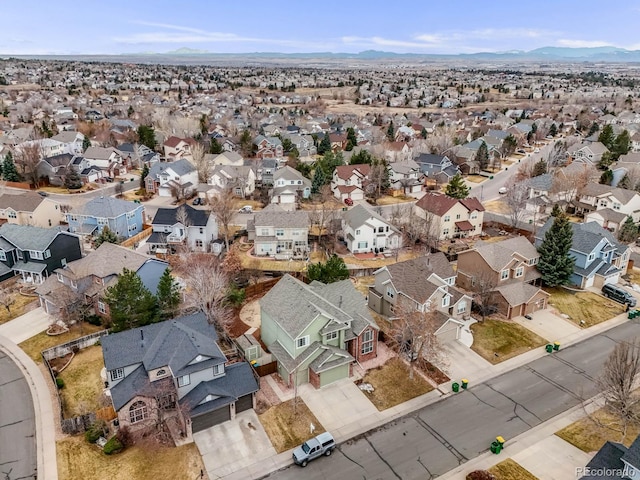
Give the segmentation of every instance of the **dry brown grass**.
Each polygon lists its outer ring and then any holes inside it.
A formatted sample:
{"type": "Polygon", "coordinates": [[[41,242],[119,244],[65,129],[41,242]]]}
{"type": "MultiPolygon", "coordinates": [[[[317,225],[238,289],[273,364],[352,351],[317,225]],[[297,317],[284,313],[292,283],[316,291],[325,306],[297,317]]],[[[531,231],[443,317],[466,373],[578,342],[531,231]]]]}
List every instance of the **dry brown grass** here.
{"type": "Polygon", "coordinates": [[[271,407],[264,413],[259,415],[259,419],[265,430],[273,446],[278,453],[297,447],[310,438],[309,429],[310,423],[313,423],[316,428],[313,435],[317,435],[326,431],[317,419],[302,400],[298,397],[297,404],[294,409],[294,399],[282,403],[271,407]]]}
{"type": "Polygon", "coordinates": [[[60,392],[62,397],[65,417],[69,418],[95,411],[101,407],[99,401],[103,388],[100,372],[104,365],[101,346],[92,346],[78,352],[63,372],[58,375],[64,380],[65,386],[60,392]]]}
{"type": "Polygon", "coordinates": [[[503,200],[499,199],[499,200],[488,201],[483,203],[485,210],[496,213],[507,214],[509,213],[508,206],[503,200]]]}
{"type": "Polygon", "coordinates": [[[383,366],[368,371],[362,381],[364,383],[369,383],[374,387],[374,391],[366,394],[369,399],[376,407],[380,412],[433,390],[433,387],[428,383],[415,371],[412,379],[409,378],[409,366],[401,360],[397,358],[392,358],[386,362],[383,366]]]}
{"type": "Polygon", "coordinates": [[[375,284],[375,276],[363,276],[361,277],[356,277],[352,278],[352,282],[353,282],[356,289],[365,296],[368,295],[369,287],[375,284]]]}
{"type": "Polygon", "coordinates": [[[385,205],[391,205],[404,203],[411,202],[415,200],[413,197],[403,196],[404,195],[393,197],[395,196],[391,196],[386,195],[381,197],[376,200],[376,205],[380,206],[385,205]]]}
{"type": "Polygon", "coordinates": [[[626,436],[622,436],[620,423],[609,413],[602,409],[593,413],[591,417],[587,416],[571,424],[555,433],[559,437],[583,451],[589,453],[597,451],[608,441],[620,442],[629,447],[640,432],[640,425],[632,425],[628,428],[626,436]]]}
{"type": "Polygon", "coordinates": [[[471,326],[474,338],[471,349],[493,364],[496,364],[523,353],[546,344],[546,340],[518,324],[508,321],[486,319],[485,321],[476,323],[471,326]]]}
{"type": "Polygon", "coordinates": [[[586,328],[608,320],[624,312],[625,308],[623,305],[592,292],[582,292],[572,293],[564,289],[558,288],[554,289],[545,289],[551,296],[548,303],[562,314],[568,315],[569,319],[575,324],[586,328]],[[584,324],[579,324],[582,319],[584,324]]]}
{"type": "MultiPolygon", "coordinates": [[[[255,257],[247,255],[247,252],[242,252],[241,250],[240,255],[242,267],[246,269],[254,269],[268,271],[289,271],[300,272],[306,270],[307,266],[307,262],[300,260],[293,260],[289,261],[285,260],[276,260],[270,257],[255,257]]],[[[325,260],[324,252],[319,251],[315,251],[310,254],[309,263],[317,263],[325,260]]]]}
{"type": "Polygon", "coordinates": [[[50,336],[43,332],[38,334],[23,342],[19,345],[32,359],[38,363],[42,362],[41,352],[49,348],[74,340],[78,338],[104,329],[105,328],[84,323],[81,328],[78,324],[70,327],[69,332],[60,335],[50,336]]]}
{"type": "Polygon", "coordinates": [[[0,324],[7,322],[20,316],[31,309],[32,306],[36,306],[37,300],[33,297],[29,297],[19,294],[16,289],[14,296],[15,303],[10,307],[9,313],[4,306],[0,306],[0,324]]]}
{"type": "Polygon", "coordinates": [[[488,177],[484,177],[486,176],[472,174],[465,177],[465,181],[466,180],[473,183],[481,183],[488,179],[488,177]]]}
{"type": "Polygon", "coordinates": [[[490,468],[487,470],[496,477],[496,480],[538,480],[538,477],[537,477],[520,465],[511,459],[507,459],[490,468]]]}
{"type": "Polygon", "coordinates": [[[626,273],[624,277],[628,279],[631,283],[638,284],[640,285],[640,269],[634,268],[633,268],[626,273]]]}
{"type": "Polygon", "coordinates": [[[383,266],[389,265],[415,258],[424,254],[424,251],[410,250],[404,250],[399,253],[397,262],[395,255],[388,257],[384,257],[384,256],[373,259],[360,259],[350,255],[342,257],[346,264],[368,268],[379,268],[383,266]]]}
{"type": "Polygon", "coordinates": [[[200,472],[204,467],[201,457],[195,444],[174,448],[142,446],[136,446],[125,449],[121,454],[107,456],[93,444],[88,444],[81,435],[67,438],[56,443],[59,480],[93,479],[98,480],[132,480],[183,479],[189,480],[200,478],[200,472]]]}

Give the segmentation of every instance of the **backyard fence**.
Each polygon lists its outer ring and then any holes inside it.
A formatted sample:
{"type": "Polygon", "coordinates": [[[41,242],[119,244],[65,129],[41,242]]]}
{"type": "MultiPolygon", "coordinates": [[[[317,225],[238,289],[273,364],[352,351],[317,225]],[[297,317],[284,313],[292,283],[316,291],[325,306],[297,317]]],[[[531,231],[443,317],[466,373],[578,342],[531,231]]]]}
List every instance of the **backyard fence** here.
{"type": "Polygon", "coordinates": [[[57,387],[56,375],[53,371],[49,362],[52,359],[63,357],[71,353],[94,345],[99,341],[101,337],[107,334],[109,330],[103,330],[48,349],[41,352],[44,363],[51,377],[55,389],[62,431],[66,434],[75,434],[84,432],[96,419],[96,413],[90,413],[72,418],[65,419],[62,399],[59,391],[57,387]]]}
{"type": "Polygon", "coordinates": [[[120,245],[127,248],[136,246],[135,244],[147,238],[152,234],[153,230],[152,226],[148,225],[144,225],[143,230],[139,233],[121,242],[120,245]]]}
{"type": "Polygon", "coordinates": [[[245,286],[245,296],[248,298],[257,295],[261,294],[270,290],[281,278],[274,278],[269,280],[251,285],[245,286]]]}
{"type": "Polygon", "coordinates": [[[263,377],[277,372],[277,362],[274,361],[264,365],[255,366],[251,365],[259,377],[263,377]]]}

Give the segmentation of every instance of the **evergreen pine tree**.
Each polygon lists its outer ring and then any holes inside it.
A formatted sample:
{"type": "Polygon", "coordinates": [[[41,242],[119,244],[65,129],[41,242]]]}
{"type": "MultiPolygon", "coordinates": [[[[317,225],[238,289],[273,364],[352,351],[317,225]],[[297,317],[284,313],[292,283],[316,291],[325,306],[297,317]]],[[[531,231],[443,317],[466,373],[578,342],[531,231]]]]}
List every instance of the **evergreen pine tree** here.
{"type": "Polygon", "coordinates": [[[71,167],[69,171],[64,178],[64,184],[67,189],[73,190],[82,188],[82,181],[80,176],[76,168],[71,167]]]}
{"type": "Polygon", "coordinates": [[[445,194],[450,197],[458,199],[462,199],[466,198],[469,194],[470,188],[465,184],[463,179],[460,174],[456,174],[448,183],[445,188],[445,194]]]}
{"type": "Polygon", "coordinates": [[[625,174],[620,181],[619,181],[617,186],[620,188],[627,189],[631,190],[633,187],[631,179],[628,174],[629,173],[625,173],[625,174]]]}
{"type": "Polygon", "coordinates": [[[615,138],[612,126],[607,124],[600,133],[597,140],[610,150],[613,150],[613,146],[615,138]]]}
{"type": "Polygon", "coordinates": [[[615,139],[612,146],[612,153],[615,161],[621,156],[628,153],[631,147],[631,142],[628,130],[623,130],[615,139]]]}
{"type": "Polygon", "coordinates": [[[323,169],[319,166],[315,168],[313,177],[312,182],[311,193],[315,194],[319,193],[326,182],[326,178],[323,169]]]}
{"type": "Polygon", "coordinates": [[[115,284],[106,290],[104,298],[108,306],[112,325],[112,331],[116,332],[150,324],[158,321],[160,317],[157,299],[144,285],[136,272],[125,268],[115,284]]]}
{"type": "Polygon", "coordinates": [[[88,136],[84,136],[82,146],[82,151],[84,152],[91,146],[91,142],[88,136]]]}
{"type": "Polygon", "coordinates": [[[555,203],[551,212],[551,216],[555,218],[556,217],[562,214],[563,212],[561,208],[558,203],[555,203]]]}
{"type": "Polygon", "coordinates": [[[613,174],[612,170],[608,169],[602,173],[598,183],[606,185],[611,185],[611,184],[613,180],[613,174]]]}
{"type": "Polygon", "coordinates": [[[476,154],[476,160],[478,163],[481,170],[486,170],[489,165],[489,158],[487,146],[485,142],[481,142],[476,154]]]}
{"type": "Polygon", "coordinates": [[[549,131],[549,135],[553,137],[554,137],[557,135],[558,131],[557,127],[555,123],[553,123],[550,128],[549,131]]]}
{"type": "Polygon", "coordinates": [[[387,139],[392,142],[395,140],[395,128],[393,122],[390,122],[389,126],[388,127],[386,135],[387,135],[387,139]]]}
{"type": "Polygon", "coordinates": [[[157,296],[161,319],[164,320],[172,318],[176,315],[181,298],[180,293],[180,285],[175,280],[171,274],[171,268],[166,268],[163,274],[160,278],[157,288],[157,296]]]}
{"type": "Polygon", "coordinates": [[[141,172],[140,179],[140,188],[144,189],[146,188],[146,184],[145,180],[149,173],[149,168],[147,164],[144,164],[141,172]]]}
{"type": "Polygon", "coordinates": [[[112,231],[108,226],[104,226],[102,230],[99,235],[95,238],[94,243],[94,248],[98,248],[104,242],[117,244],[119,239],[115,232],[112,231]]]}
{"type": "Polygon", "coordinates": [[[317,152],[319,155],[323,155],[327,153],[327,152],[331,152],[331,144],[330,140],[329,135],[328,133],[325,133],[317,148],[317,152]]]}
{"type": "Polygon", "coordinates": [[[540,160],[534,164],[533,172],[532,173],[532,177],[536,177],[544,174],[547,173],[547,162],[543,159],[540,160]]]}
{"type": "Polygon", "coordinates": [[[219,154],[223,152],[223,147],[221,146],[216,138],[212,138],[210,142],[210,144],[209,153],[214,154],[219,154]]]}
{"type": "Polygon", "coordinates": [[[3,163],[2,169],[3,179],[10,182],[16,182],[20,181],[20,175],[19,175],[11,153],[12,152],[8,152],[5,157],[3,163]]]}
{"type": "Polygon", "coordinates": [[[562,213],[554,217],[552,226],[546,231],[543,242],[538,248],[540,258],[537,267],[541,274],[543,282],[550,287],[554,287],[568,284],[574,268],[575,259],[569,253],[572,246],[573,234],[572,226],[566,214],[562,213]]]}

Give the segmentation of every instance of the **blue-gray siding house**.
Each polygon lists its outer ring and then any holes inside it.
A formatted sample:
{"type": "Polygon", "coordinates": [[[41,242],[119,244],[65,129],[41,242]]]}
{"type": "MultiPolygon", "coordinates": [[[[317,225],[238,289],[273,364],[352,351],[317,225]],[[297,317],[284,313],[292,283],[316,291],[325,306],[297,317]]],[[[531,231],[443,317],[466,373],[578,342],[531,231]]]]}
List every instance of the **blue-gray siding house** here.
{"type": "Polygon", "coordinates": [[[73,208],[66,216],[70,231],[82,235],[99,235],[106,225],[121,238],[129,238],[141,232],[143,228],[144,218],[144,207],[137,203],[109,197],[97,197],[83,205],[73,208]]]}
{"type": "MultiPolygon", "coordinates": [[[[630,255],[630,248],[626,245],[619,242],[610,232],[594,222],[586,223],[571,223],[573,234],[573,240],[570,254],[575,260],[574,272],[570,279],[570,283],[580,288],[601,287],[605,284],[610,283],[615,284],[626,271],[630,255]]],[[[536,248],[541,244],[547,231],[551,228],[554,219],[552,216],[537,233],[535,239],[536,248]]]]}

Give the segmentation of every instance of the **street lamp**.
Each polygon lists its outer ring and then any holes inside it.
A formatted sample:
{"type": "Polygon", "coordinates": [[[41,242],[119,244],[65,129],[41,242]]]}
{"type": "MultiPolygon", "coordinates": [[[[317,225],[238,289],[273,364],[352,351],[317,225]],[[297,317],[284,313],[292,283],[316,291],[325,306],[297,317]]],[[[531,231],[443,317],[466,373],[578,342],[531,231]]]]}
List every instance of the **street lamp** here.
{"type": "Polygon", "coordinates": [[[482,202],[483,198],[483,192],[484,184],[481,184],[481,193],[480,197],[481,197],[480,199],[482,202]]]}

